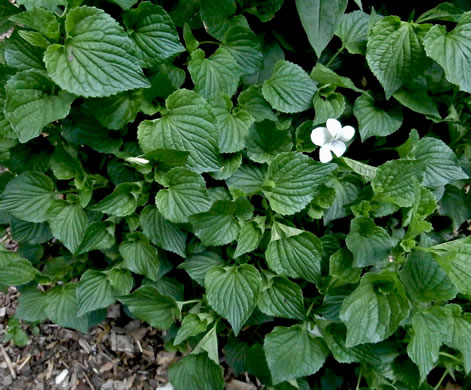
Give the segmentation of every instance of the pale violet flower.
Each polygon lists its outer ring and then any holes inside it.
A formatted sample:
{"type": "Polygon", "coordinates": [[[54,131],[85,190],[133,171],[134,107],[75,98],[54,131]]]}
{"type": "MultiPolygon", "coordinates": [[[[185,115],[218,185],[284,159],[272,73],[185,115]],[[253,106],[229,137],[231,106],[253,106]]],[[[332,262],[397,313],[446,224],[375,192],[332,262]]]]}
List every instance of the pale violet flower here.
{"type": "Polygon", "coordinates": [[[353,138],[355,131],[352,126],[346,126],[342,127],[341,123],[337,119],[329,118],[326,123],[326,127],[318,127],[312,130],[311,139],[314,144],[320,147],[319,154],[319,158],[322,163],[328,163],[333,159],[332,152],[338,157],[342,156],[346,150],[345,142],[349,141],[353,138]]]}

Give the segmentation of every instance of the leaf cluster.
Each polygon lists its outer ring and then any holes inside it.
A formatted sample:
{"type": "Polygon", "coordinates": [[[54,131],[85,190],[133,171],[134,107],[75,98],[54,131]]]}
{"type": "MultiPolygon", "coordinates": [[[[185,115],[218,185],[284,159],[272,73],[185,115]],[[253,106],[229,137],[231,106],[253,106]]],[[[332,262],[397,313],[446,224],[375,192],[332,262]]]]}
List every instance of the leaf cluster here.
{"type": "Polygon", "coordinates": [[[0,33],[12,33],[0,45],[0,230],[19,244],[16,253],[0,249],[0,289],[17,285],[22,295],[7,338],[22,344],[28,339],[18,320],[33,324],[46,320],[84,332],[105,319],[107,307],[119,301],[123,314],[165,331],[165,346],[182,357],[170,367],[169,378],[175,390],[222,390],[225,368],[234,377],[247,373],[268,389],[360,389],[432,389],[449,375],[464,383],[471,369],[471,260],[469,175],[471,152],[469,126],[471,122],[471,6],[463,1],[404,6],[388,2],[333,0],[203,0],[199,1],[81,0],[16,0],[16,6],[5,0],[0,3],[0,33]],[[322,165],[310,136],[312,129],[323,125],[332,117],[358,130],[345,155],[322,165]]]}

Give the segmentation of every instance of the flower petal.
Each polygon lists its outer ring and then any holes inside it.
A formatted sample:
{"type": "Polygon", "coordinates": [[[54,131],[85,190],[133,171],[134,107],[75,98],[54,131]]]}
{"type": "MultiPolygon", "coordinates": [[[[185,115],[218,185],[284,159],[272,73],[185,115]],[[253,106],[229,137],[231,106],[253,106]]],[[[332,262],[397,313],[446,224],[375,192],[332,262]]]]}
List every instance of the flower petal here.
{"type": "Polygon", "coordinates": [[[346,146],[342,141],[338,140],[335,140],[324,146],[328,147],[337,157],[338,157],[342,156],[345,152],[346,150],[346,146]]]}
{"type": "Polygon", "coordinates": [[[325,145],[321,147],[319,151],[319,158],[322,163],[327,163],[331,161],[332,159],[332,155],[330,149],[327,145],[325,145]]]}
{"type": "Polygon", "coordinates": [[[351,126],[344,126],[341,130],[339,134],[337,135],[337,139],[342,141],[345,142],[350,141],[353,137],[355,133],[355,129],[351,126]]]}
{"type": "Polygon", "coordinates": [[[327,128],[332,136],[332,137],[336,137],[341,131],[342,127],[341,123],[337,120],[333,118],[329,118],[326,123],[327,128]]]}
{"type": "Polygon", "coordinates": [[[315,145],[320,146],[324,145],[332,140],[332,136],[331,135],[326,127],[319,127],[314,129],[313,129],[311,133],[311,140],[315,145]]]}

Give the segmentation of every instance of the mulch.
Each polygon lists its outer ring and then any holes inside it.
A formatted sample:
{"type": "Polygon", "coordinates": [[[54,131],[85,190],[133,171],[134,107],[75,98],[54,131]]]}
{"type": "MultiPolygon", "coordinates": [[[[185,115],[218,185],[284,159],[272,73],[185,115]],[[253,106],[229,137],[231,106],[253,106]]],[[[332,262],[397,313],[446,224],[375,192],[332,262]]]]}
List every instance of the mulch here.
{"type": "MultiPolygon", "coordinates": [[[[120,310],[119,305],[114,305],[109,308],[107,320],[86,334],[63,328],[51,323],[44,323],[39,326],[39,335],[31,335],[30,340],[25,347],[19,348],[11,343],[1,346],[0,363],[0,388],[32,390],[52,389],[105,390],[120,390],[135,389],[142,390],[155,389],[167,384],[167,367],[176,360],[175,353],[166,352],[163,347],[162,334],[139,321],[131,321],[123,327],[119,326],[120,310]]],[[[0,338],[3,339],[8,318],[14,315],[18,292],[12,287],[7,294],[0,294],[0,338]]]]}
{"type": "MultiPolygon", "coordinates": [[[[174,390],[168,383],[168,367],[180,358],[173,352],[165,351],[163,338],[165,334],[138,320],[129,320],[123,324],[124,318],[119,303],[110,307],[105,321],[94,328],[87,334],[64,328],[48,322],[39,325],[39,332],[31,333],[32,327],[24,327],[31,339],[25,347],[17,347],[12,342],[0,344],[0,389],[19,390],[138,390],[174,390]]],[[[14,315],[19,293],[15,288],[10,288],[7,294],[0,293],[0,342],[6,333],[8,319],[14,315]]],[[[242,381],[234,378],[226,366],[226,390],[254,390],[258,388],[248,379],[242,381]]]]}

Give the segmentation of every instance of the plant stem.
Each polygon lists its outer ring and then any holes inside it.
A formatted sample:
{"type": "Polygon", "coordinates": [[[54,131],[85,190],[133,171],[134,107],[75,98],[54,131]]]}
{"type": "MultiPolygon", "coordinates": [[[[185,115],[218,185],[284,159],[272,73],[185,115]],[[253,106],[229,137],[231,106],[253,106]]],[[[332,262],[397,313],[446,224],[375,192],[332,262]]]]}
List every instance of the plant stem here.
{"type": "Polygon", "coordinates": [[[458,358],[452,355],[445,352],[439,352],[439,355],[450,358],[451,359],[461,363],[461,360],[458,358]]]}
{"type": "Polygon", "coordinates": [[[309,316],[313,307],[315,303],[315,299],[310,305],[307,311],[306,316],[306,317],[310,317],[309,316]]]}
{"type": "Polygon", "coordinates": [[[440,379],[438,383],[434,388],[434,390],[438,390],[440,387],[443,381],[447,375],[448,373],[448,369],[446,369],[444,373],[440,379]]]}
{"type": "Polygon", "coordinates": [[[202,41],[198,43],[201,45],[202,44],[213,44],[218,45],[220,44],[214,41],[202,41]]]}
{"type": "Polygon", "coordinates": [[[362,377],[362,372],[363,366],[360,366],[360,370],[356,386],[355,390],[359,390],[360,388],[361,381],[362,377]]]}
{"type": "Polygon", "coordinates": [[[345,47],[343,44],[337,51],[330,59],[325,66],[328,67],[332,64],[332,63],[337,57],[345,48],[345,47]]]}

